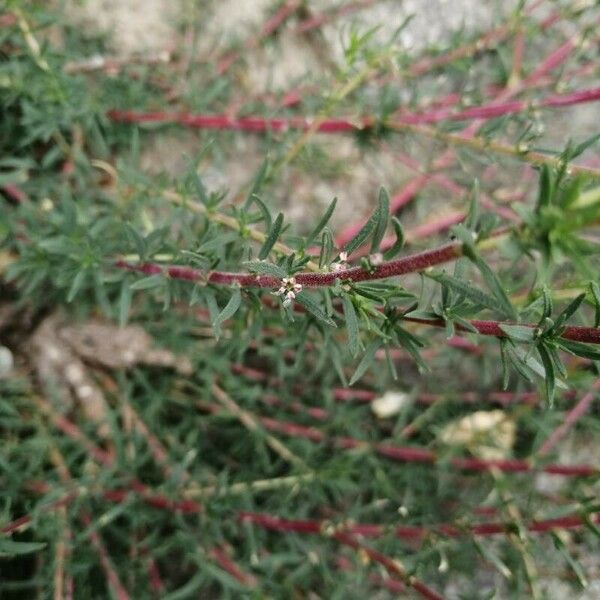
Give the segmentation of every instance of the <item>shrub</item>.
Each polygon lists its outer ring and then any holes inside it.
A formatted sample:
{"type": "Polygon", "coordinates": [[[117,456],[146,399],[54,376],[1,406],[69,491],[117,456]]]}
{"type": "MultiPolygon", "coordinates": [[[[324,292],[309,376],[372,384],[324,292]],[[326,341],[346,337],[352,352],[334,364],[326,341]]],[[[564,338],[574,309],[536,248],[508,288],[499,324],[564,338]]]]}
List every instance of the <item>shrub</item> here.
{"type": "Polygon", "coordinates": [[[425,597],[539,597],[560,579],[584,588],[599,581],[588,558],[598,551],[597,455],[600,331],[598,133],[560,132],[562,147],[550,151],[540,123],[599,100],[596,30],[597,7],[554,6],[542,17],[543,2],[520,5],[494,28],[472,38],[466,34],[417,56],[401,49],[398,32],[386,41],[379,30],[344,29],[344,62],[293,89],[249,99],[235,86],[246,54],[277,42],[286,21],[302,36],[374,2],[350,3],[319,14],[300,1],[281,4],[254,38],[181,76],[182,57],[108,57],[103,44],[68,25],[64,13],[36,4],[10,3],[0,16],[1,86],[0,334],[1,446],[0,589],[3,597],[107,597],[361,597],[379,590],[425,597]],[[293,223],[295,185],[340,184],[352,169],[334,152],[352,138],[361,163],[387,156],[407,166],[374,189],[372,209],[364,216],[340,194],[310,223],[293,223]],[[198,130],[186,171],[179,177],[144,170],[141,156],[154,138],[183,127],[198,130]],[[235,141],[251,137],[262,166],[233,194],[209,182],[223,160],[237,163],[235,141]],[[42,41],[50,26],[61,33],[64,46],[42,41]],[[578,31],[565,37],[565,20],[578,31]],[[106,55],[87,59],[99,47],[106,55]]]}

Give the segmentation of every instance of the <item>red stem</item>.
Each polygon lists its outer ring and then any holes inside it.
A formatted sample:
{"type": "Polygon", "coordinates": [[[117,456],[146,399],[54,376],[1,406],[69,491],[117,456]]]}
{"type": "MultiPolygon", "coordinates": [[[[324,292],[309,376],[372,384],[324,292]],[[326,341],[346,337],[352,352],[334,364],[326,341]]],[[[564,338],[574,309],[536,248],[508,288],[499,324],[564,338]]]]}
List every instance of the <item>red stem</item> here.
{"type": "MultiPolygon", "coordinates": [[[[384,457],[397,462],[430,464],[443,463],[442,459],[432,451],[421,447],[398,446],[384,443],[371,443],[350,437],[335,437],[329,436],[318,428],[299,425],[295,423],[273,419],[268,417],[260,417],[259,421],[265,429],[295,438],[305,439],[315,443],[322,443],[326,442],[345,450],[358,449],[369,449],[384,457]]],[[[503,472],[522,473],[539,471],[554,475],[560,475],[570,477],[580,477],[597,476],[600,470],[597,466],[584,464],[576,464],[572,465],[556,464],[536,465],[527,460],[521,459],[510,459],[488,460],[476,458],[460,457],[453,457],[446,462],[459,469],[476,472],[497,469],[503,472]]],[[[216,414],[222,412],[221,405],[199,402],[197,408],[216,414]]]]}
{"type": "MultiPolygon", "coordinates": [[[[576,47],[580,38],[574,37],[569,40],[558,49],[550,53],[540,65],[528,78],[509,88],[504,88],[495,99],[495,103],[505,102],[524,90],[539,84],[549,71],[558,66],[569,56],[571,50],[576,47]]],[[[431,174],[421,174],[410,180],[404,187],[401,193],[393,198],[391,204],[391,209],[394,213],[413,200],[416,195],[428,182],[431,178],[431,174]]],[[[434,170],[438,170],[450,167],[456,158],[452,149],[448,149],[435,161],[434,170]]],[[[466,138],[474,136],[486,121],[479,119],[472,122],[463,132],[466,138]]],[[[362,222],[351,226],[342,231],[339,241],[348,241],[362,226],[362,222]]],[[[554,22],[550,21],[544,27],[548,26],[554,22]]],[[[536,5],[529,8],[534,8],[536,5]]]]}
{"type": "MultiPolygon", "coordinates": [[[[437,248],[410,255],[387,262],[369,271],[359,267],[350,268],[340,273],[333,272],[325,273],[300,273],[294,276],[297,283],[307,287],[319,287],[335,285],[336,280],[340,279],[351,282],[357,282],[381,279],[421,271],[429,267],[444,263],[454,259],[462,255],[462,244],[452,243],[437,248]]],[[[224,272],[218,271],[206,272],[187,267],[172,265],[161,265],[154,263],[133,264],[119,259],[114,265],[118,268],[139,272],[148,275],[162,274],[171,278],[192,281],[200,281],[221,285],[238,285],[242,287],[277,288],[281,286],[281,280],[271,276],[261,276],[244,273],[224,272]]]]}
{"type": "Polygon", "coordinates": [[[345,532],[338,532],[333,537],[342,544],[350,547],[365,554],[369,559],[382,565],[391,577],[395,576],[399,576],[405,584],[411,587],[427,600],[444,600],[444,598],[425,584],[413,576],[409,576],[399,564],[382,553],[376,550],[362,544],[352,536],[345,532]]]}
{"type": "MultiPolygon", "coordinates": [[[[505,535],[514,531],[514,524],[499,522],[485,522],[469,525],[462,525],[458,526],[450,523],[444,523],[428,527],[416,526],[388,526],[373,524],[352,524],[335,526],[328,521],[310,520],[290,520],[264,513],[242,512],[238,515],[243,522],[256,524],[262,528],[283,533],[317,534],[326,532],[333,527],[337,530],[350,534],[370,538],[376,538],[391,533],[399,539],[415,541],[422,541],[428,538],[439,536],[450,538],[456,538],[470,535],[479,536],[505,535]]],[[[586,525],[586,519],[577,513],[566,516],[543,520],[534,520],[525,525],[528,532],[535,533],[546,533],[558,529],[571,529],[586,525]]],[[[595,512],[591,516],[593,522],[600,523],[600,512],[595,512]]]]}
{"type": "Polygon", "coordinates": [[[235,579],[240,583],[244,585],[252,588],[256,587],[258,582],[255,576],[244,572],[229,556],[223,547],[215,547],[210,550],[211,555],[223,570],[230,574],[235,579]]]}
{"type": "MultiPolygon", "coordinates": [[[[459,257],[463,253],[461,244],[452,243],[430,250],[400,258],[383,264],[369,271],[358,266],[339,273],[300,273],[295,276],[296,282],[307,287],[320,287],[333,285],[339,279],[351,282],[357,282],[381,279],[417,272],[459,257]]],[[[195,282],[199,281],[221,285],[238,285],[242,287],[254,287],[275,289],[281,286],[279,278],[241,273],[215,271],[207,272],[188,267],[150,263],[132,264],[122,260],[115,261],[115,267],[150,275],[161,274],[171,278],[195,282]]],[[[564,339],[586,343],[600,344],[600,328],[573,326],[567,326],[560,336],[564,339]]],[[[480,334],[498,337],[506,337],[500,326],[505,323],[497,321],[471,320],[471,324],[480,334]]],[[[443,320],[404,317],[408,321],[441,327],[446,326],[443,320]]],[[[457,325],[459,331],[469,331],[463,327],[457,325]]],[[[536,327],[530,324],[523,324],[529,327],[536,327]]]]}
{"type": "Polygon", "coordinates": [[[101,564],[109,583],[117,600],[129,600],[130,597],[120,580],[114,568],[110,559],[109,554],[99,534],[95,529],[91,529],[92,521],[91,517],[86,513],[82,513],[80,517],[81,520],[87,528],[90,528],[89,537],[92,544],[95,548],[99,556],[101,564]]]}
{"type": "MultiPolygon", "coordinates": [[[[585,343],[596,344],[600,344],[600,328],[577,326],[566,326],[560,337],[564,339],[585,343]]],[[[469,323],[482,335],[499,337],[503,338],[508,336],[500,327],[503,324],[510,325],[513,323],[505,323],[497,321],[483,320],[473,320],[469,323]]],[[[433,320],[404,317],[407,321],[441,327],[445,326],[444,320],[433,320]]],[[[468,331],[467,329],[457,324],[456,328],[461,331],[468,331]]],[[[537,326],[530,324],[520,324],[527,327],[534,328],[537,326]]]]}
{"type": "MultiPolygon", "coordinates": [[[[235,117],[223,114],[208,115],[181,113],[111,110],[106,114],[112,121],[130,123],[175,123],[193,128],[204,129],[231,130],[262,133],[271,131],[278,132],[296,129],[307,131],[312,127],[313,118],[303,117],[268,118],[260,117],[235,117]]],[[[494,102],[487,105],[468,108],[458,112],[447,109],[440,109],[423,113],[403,113],[390,124],[431,124],[443,121],[485,120],[501,116],[525,111],[531,108],[556,108],[598,101],[600,97],[600,88],[592,88],[563,95],[556,95],[537,101],[524,101],[494,102]]],[[[325,133],[355,132],[371,127],[376,122],[370,117],[364,117],[358,123],[350,120],[335,118],[326,119],[318,124],[317,131],[325,133]]]]}
{"type": "Polygon", "coordinates": [[[547,455],[589,409],[597,394],[600,389],[600,378],[595,381],[592,387],[568,413],[564,421],[558,428],[554,430],[541,446],[537,454],[542,457],[547,455]]]}

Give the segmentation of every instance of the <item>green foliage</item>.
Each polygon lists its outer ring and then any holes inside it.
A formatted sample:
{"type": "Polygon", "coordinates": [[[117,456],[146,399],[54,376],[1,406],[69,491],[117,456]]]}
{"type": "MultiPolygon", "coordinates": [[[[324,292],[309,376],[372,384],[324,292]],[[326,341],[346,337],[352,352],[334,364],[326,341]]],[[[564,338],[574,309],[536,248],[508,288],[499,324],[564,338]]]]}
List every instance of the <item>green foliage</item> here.
{"type": "MultiPolygon", "coordinates": [[[[597,473],[572,478],[551,497],[540,492],[536,470],[550,461],[571,464],[571,457],[534,455],[598,377],[600,304],[598,240],[594,230],[600,219],[600,195],[594,178],[571,172],[574,159],[597,144],[597,136],[571,143],[540,168],[537,189],[529,188],[515,164],[492,154],[492,142],[535,143],[537,110],[490,120],[475,136],[483,150],[456,150],[456,165],[439,172],[439,145],[391,127],[398,110],[428,114],[432,101],[460,91],[460,107],[487,103],[492,86],[511,79],[512,48],[501,46],[444,64],[453,51],[478,46],[464,31],[442,46],[423,50],[423,60],[443,59],[422,75],[411,75],[413,56],[399,48],[398,32],[383,40],[383,28],[343,30],[343,61],[328,72],[307,75],[308,89],[297,106],[273,107],[284,91],[275,89],[267,101],[242,95],[240,67],[253,46],[269,57],[277,36],[245,46],[231,72],[215,77],[214,60],[196,61],[195,45],[206,19],[189,6],[190,65],[183,73],[174,63],[149,65],[139,56],[115,71],[78,72],[69,67],[96,53],[111,54],[110,45],[64,23],[64,15],[51,4],[10,2],[7,6],[22,20],[0,26],[0,347],[15,363],[8,377],[0,370],[0,597],[50,596],[58,572],[73,583],[76,597],[118,597],[106,560],[132,597],[306,598],[317,593],[332,598],[385,596],[374,559],[341,543],[335,533],[354,523],[381,523],[382,536],[356,538],[437,590],[464,578],[464,597],[484,598],[495,592],[481,587],[475,569],[499,571],[507,596],[532,597],[531,563],[543,564],[554,574],[567,567],[582,587],[590,577],[578,556],[598,554],[597,501],[592,494],[597,473]],[[162,174],[150,150],[167,142],[176,127],[153,123],[117,124],[108,117],[112,108],[222,113],[241,102],[239,115],[373,117],[355,136],[370,138],[356,153],[362,166],[375,166],[368,180],[386,179],[358,232],[342,245],[336,235],[355,220],[353,162],[312,132],[277,129],[255,137],[250,158],[235,137],[249,132],[195,131],[185,174],[162,174]],[[143,327],[152,340],[142,349],[132,328],[131,347],[76,354],[72,328],[94,321],[143,327]],[[428,182],[399,216],[390,209],[408,177],[377,163],[379,152],[411,153],[428,182]],[[292,219],[306,183],[341,189],[322,214],[300,224],[292,219]],[[456,445],[445,441],[453,425],[474,412],[503,413],[503,424],[456,445]],[[554,551],[526,524],[564,515],[578,514],[586,527],[570,538],[553,533],[554,551]],[[451,232],[420,239],[416,225],[431,225],[459,206],[467,215],[451,232]],[[469,530],[484,514],[518,536],[476,537],[469,530]],[[509,206],[499,204],[501,187],[522,182],[525,198],[509,206]],[[247,176],[238,189],[223,189],[215,172],[229,177],[233,163],[247,176]],[[316,536],[284,529],[277,517],[302,523],[319,521],[316,536]],[[398,526],[426,528],[423,539],[407,541],[392,532],[398,526]],[[494,435],[509,423],[518,433],[505,448],[494,435]],[[272,516],[271,530],[243,517],[256,511],[272,516]],[[64,325],[44,341],[36,336],[57,319],[64,325]],[[101,423],[91,416],[84,398],[98,399],[101,423]],[[451,268],[434,255],[456,247],[451,268]],[[64,36],[57,47],[46,34],[52,25],[64,36]],[[469,466],[500,455],[492,470],[469,466]]],[[[543,41],[526,45],[522,76],[538,67],[538,46],[562,41],[561,33],[538,35],[537,22],[518,6],[506,31],[520,30],[543,41]]],[[[578,419],[574,433],[584,441],[599,439],[596,407],[578,419]]],[[[438,133],[460,130],[461,123],[440,122],[438,133]]],[[[581,47],[572,67],[587,58],[581,47]]]]}

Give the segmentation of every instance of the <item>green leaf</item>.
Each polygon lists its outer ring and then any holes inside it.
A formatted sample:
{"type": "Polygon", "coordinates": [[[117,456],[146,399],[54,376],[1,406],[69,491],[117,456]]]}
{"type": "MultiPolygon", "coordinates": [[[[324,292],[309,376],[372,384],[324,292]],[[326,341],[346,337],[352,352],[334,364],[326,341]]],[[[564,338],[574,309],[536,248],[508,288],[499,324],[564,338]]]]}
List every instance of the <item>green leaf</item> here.
{"type": "Polygon", "coordinates": [[[119,326],[122,327],[127,323],[131,302],[132,296],[132,292],[131,287],[126,279],[123,279],[121,286],[118,308],[118,318],[119,326]]]}
{"type": "Polygon", "coordinates": [[[352,356],[356,356],[359,349],[359,322],[352,300],[349,296],[344,295],[342,298],[343,307],[348,335],[349,348],[352,356]]]}
{"type": "Polygon", "coordinates": [[[485,307],[495,311],[498,309],[498,303],[495,298],[474,287],[465,281],[454,277],[445,273],[425,274],[442,285],[447,286],[463,295],[474,303],[485,307]]]}
{"type": "Polygon", "coordinates": [[[524,326],[518,325],[513,325],[499,324],[500,329],[510,338],[515,341],[522,342],[533,342],[535,334],[535,329],[531,327],[524,326]]]}
{"type": "MultiPolygon", "coordinates": [[[[529,352],[525,352],[521,347],[508,347],[508,353],[512,360],[513,358],[513,364],[526,379],[531,381],[531,375],[534,374],[543,379],[546,379],[546,372],[545,367],[529,352]],[[526,368],[526,373],[522,370],[526,368]]],[[[554,384],[561,389],[567,389],[567,387],[562,380],[556,378],[554,384]]]]}
{"type": "Polygon", "coordinates": [[[377,339],[371,342],[367,348],[364,355],[351,378],[349,384],[351,386],[362,377],[367,370],[374,361],[376,352],[382,346],[383,340],[377,339]]]}
{"type": "Polygon", "coordinates": [[[144,239],[135,228],[128,223],[126,223],[125,226],[126,235],[135,246],[138,255],[140,260],[145,260],[146,248],[146,244],[144,239]]]}
{"type": "Polygon", "coordinates": [[[600,361],[600,349],[594,345],[563,339],[561,339],[554,342],[559,344],[562,349],[574,355],[589,359],[589,360],[600,361]]]}
{"type": "Polygon", "coordinates": [[[253,196],[258,195],[266,179],[267,174],[269,166],[269,162],[268,159],[265,159],[254,180],[244,205],[244,210],[247,210],[250,205],[252,201],[253,196]]]}
{"type": "Polygon", "coordinates": [[[510,360],[507,354],[507,346],[508,342],[504,339],[500,339],[500,346],[502,366],[502,389],[507,390],[509,382],[510,371],[509,368],[510,360]]]}
{"type": "Polygon", "coordinates": [[[266,238],[264,243],[259,252],[258,258],[262,260],[266,259],[270,252],[273,247],[277,241],[280,234],[283,223],[284,218],[283,213],[279,213],[272,225],[266,238]]]}
{"type": "Polygon", "coordinates": [[[545,164],[540,166],[540,176],[538,197],[536,207],[538,211],[543,207],[551,204],[554,193],[553,186],[553,176],[549,166],[545,164]]]}
{"type": "Polygon", "coordinates": [[[590,281],[590,288],[594,301],[595,310],[594,327],[600,327],[600,288],[595,281],[590,281]]]}
{"type": "Polygon", "coordinates": [[[208,203],[208,195],[205,187],[200,177],[193,166],[191,164],[192,181],[197,195],[202,204],[207,205],[208,203]]]}
{"type": "Polygon", "coordinates": [[[287,276],[287,272],[281,267],[273,263],[258,261],[247,261],[241,264],[251,272],[262,275],[266,275],[282,279],[287,276]]]}
{"type": "Polygon", "coordinates": [[[405,242],[405,238],[403,228],[400,221],[396,217],[392,216],[391,220],[394,231],[396,238],[394,243],[384,254],[384,260],[390,260],[395,257],[398,253],[403,247],[405,242]]]}
{"type": "Polygon", "coordinates": [[[321,238],[321,246],[319,256],[319,267],[323,267],[327,263],[328,263],[333,251],[334,245],[334,239],[328,227],[323,232],[321,238]]]}
{"type": "Polygon", "coordinates": [[[568,564],[577,578],[582,589],[588,588],[588,581],[584,570],[577,560],[573,557],[563,541],[557,533],[552,532],[552,536],[555,548],[558,550],[568,564]]]}
{"type": "Polygon", "coordinates": [[[475,253],[475,240],[473,232],[467,228],[462,223],[452,226],[450,230],[452,233],[463,245],[463,252],[466,257],[473,260],[475,253]]]}
{"type": "Polygon", "coordinates": [[[337,202],[337,198],[334,198],[327,209],[320,221],[307,237],[305,241],[305,246],[308,247],[312,244],[314,240],[318,237],[329,221],[335,209],[337,202]]]}
{"type": "Polygon", "coordinates": [[[556,378],[554,364],[548,351],[543,344],[539,344],[537,347],[538,352],[542,361],[545,373],[544,379],[546,384],[545,389],[548,406],[553,408],[556,382],[556,378]]]}
{"type": "Polygon", "coordinates": [[[326,314],[315,300],[306,292],[302,291],[295,298],[296,302],[301,305],[310,313],[320,321],[332,327],[337,327],[336,323],[326,314]]]}
{"type": "Polygon", "coordinates": [[[376,213],[377,219],[371,245],[371,253],[377,253],[386,231],[388,223],[390,202],[389,195],[385,188],[381,187],[379,192],[378,203],[378,208],[376,213]]]}
{"type": "Polygon", "coordinates": [[[542,317],[540,321],[540,326],[542,322],[543,323],[546,318],[550,318],[553,312],[553,303],[551,295],[547,287],[545,285],[542,290],[543,306],[543,310],[542,317]]]}
{"type": "Polygon", "coordinates": [[[239,288],[235,288],[231,297],[226,305],[213,322],[213,326],[215,329],[219,327],[224,322],[234,316],[238,310],[241,304],[241,291],[239,288]]]}
{"type": "Polygon", "coordinates": [[[155,288],[165,284],[166,280],[164,275],[160,274],[156,274],[141,279],[131,284],[131,290],[145,290],[155,288]]]}
{"type": "Polygon", "coordinates": [[[0,557],[18,556],[28,554],[39,551],[45,548],[47,544],[45,543],[12,541],[14,540],[4,537],[0,537],[0,557]]]}
{"type": "Polygon", "coordinates": [[[375,230],[380,220],[380,213],[382,206],[381,202],[379,202],[378,207],[360,230],[345,246],[344,250],[350,255],[357,249],[363,245],[375,230]]]}
{"type": "Polygon", "coordinates": [[[569,157],[569,161],[577,157],[590,147],[594,145],[600,138],[600,133],[596,133],[578,145],[573,148],[570,152],[569,157]]]}
{"type": "Polygon", "coordinates": [[[267,232],[271,229],[272,223],[271,213],[266,205],[258,195],[254,194],[250,198],[250,205],[253,201],[259,207],[265,223],[265,228],[267,232]]]}
{"type": "Polygon", "coordinates": [[[479,220],[479,202],[480,188],[478,179],[475,179],[471,190],[471,200],[469,210],[467,216],[465,220],[465,224],[466,228],[471,230],[475,230],[478,224],[479,220]]]}
{"type": "Polygon", "coordinates": [[[87,269],[80,269],[77,273],[71,285],[66,299],[69,304],[72,301],[83,286],[84,283],[87,277],[87,269]]]}
{"type": "Polygon", "coordinates": [[[219,339],[221,332],[218,319],[219,313],[219,308],[214,294],[212,290],[208,289],[206,292],[205,299],[216,338],[219,339]]]}
{"type": "Polygon", "coordinates": [[[483,259],[476,255],[472,259],[482,275],[486,284],[496,299],[496,305],[495,309],[513,320],[517,320],[518,316],[499,280],[495,274],[483,259]]]}
{"type": "Polygon", "coordinates": [[[558,335],[560,331],[563,326],[572,315],[577,311],[584,300],[587,294],[582,293],[569,303],[569,304],[559,315],[556,319],[553,327],[548,330],[548,336],[558,335]]]}

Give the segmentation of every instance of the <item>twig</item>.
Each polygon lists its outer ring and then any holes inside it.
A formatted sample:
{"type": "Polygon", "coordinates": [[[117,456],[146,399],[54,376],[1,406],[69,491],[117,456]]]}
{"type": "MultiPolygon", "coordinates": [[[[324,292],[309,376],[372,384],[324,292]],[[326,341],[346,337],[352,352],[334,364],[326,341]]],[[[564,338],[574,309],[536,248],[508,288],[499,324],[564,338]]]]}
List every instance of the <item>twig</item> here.
{"type": "MultiPolygon", "coordinates": [[[[432,451],[421,447],[398,446],[385,443],[371,443],[350,437],[332,437],[315,427],[309,427],[267,417],[260,417],[259,422],[265,429],[295,438],[305,439],[315,443],[327,443],[345,450],[352,450],[361,449],[374,452],[393,461],[408,463],[435,464],[445,461],[432,451]]],[[[567,465],[561,464],[549,464],[537,466],[528,460],[520,459],[506,459],[488,460],[476,458],[455,457],[448,459],[447,463],[458,469],[477,472],[489,470],[495,468],[503,472],[522,473],[539,471],[554,475],[559,475],[569,477],[584,477],[597,476],[600,470],[597,466],[584,464],[567,465]]],[[[198,401],[197,406],[200,410],[216,413],[221,412],[221,406],[198,401]]]]}
{"type": "Polygon", "coordinates": [[[551,433],[538,450],[537,455],[541,457],[546,456],[556,445],[574,426],[577,422],[589,409],[600,390],[600,378],[595,381],[592,387],[581,399],[567,414],[563,422],[551,433]]]}
{"type": "MultiPolygon", "coordinates": [[[[217,384],[213,384],[212,388],[212,392],[221,405],[238,418],[241,423],[249,430],[255,432],[259,432],[262,428],[260,422],[249,412],[243,409],[221,388],[217,384]]],[[[266,434],[265,437],[266,442],[273,451],[277,453],[280,457],[294,465],[306,469],[308,468],[304,460],[292,452],[276,438],[270,434],[266,434]]]]}

